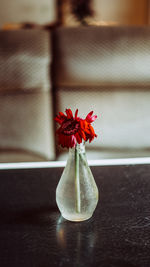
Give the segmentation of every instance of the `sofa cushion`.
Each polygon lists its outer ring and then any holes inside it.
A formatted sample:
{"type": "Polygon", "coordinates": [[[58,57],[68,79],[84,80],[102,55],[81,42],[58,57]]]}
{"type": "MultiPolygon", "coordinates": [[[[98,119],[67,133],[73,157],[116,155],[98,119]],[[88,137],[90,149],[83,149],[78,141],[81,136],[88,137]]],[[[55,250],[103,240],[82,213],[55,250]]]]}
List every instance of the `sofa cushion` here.
{"type": "Polygon", "coordinates": [[[48,92],[42,92],[24,93],[20,92],[8,92],[4,94],[0,93],[0,152],[4,154],[4,150],[11,153],[14,151],[24,150],[29,152],[29,156],[32,153],[47,160],[55,158],[54,141],[53,118],[52,101],[50,97],[48,92]]]}
{"type": "Polygon", "coordinates": [[[90,27],[64,28],[57,29],[53,34],[54,46],[54,69],[55,79],[54,79],[56,86],[79,86],[78,88],[86,86],[107,86],[112,88],[114,86],[130,86],[141,87],[150,85],[150,27],[94,27],[90,27]]]}
{"type": "Polygon", "coordinates": [[[50,34],[48,31],[40,30],[20,30],[16,31],[0,31],[0,103],[0,161],[16,161],[53,160],[55,159],[55,148],[53,124],[53,103],[50,78],[51,56],[51,43],[50,34]]]}
{"type": "Polygon", "coordinates": [[[0,86],[0,91],[7,90],[33,90],[46,91],[50,90],[50,76],[51,50],[50,33],[46,31],[42,30],[17,30],[15,31],[0,31],[0,86]]]}

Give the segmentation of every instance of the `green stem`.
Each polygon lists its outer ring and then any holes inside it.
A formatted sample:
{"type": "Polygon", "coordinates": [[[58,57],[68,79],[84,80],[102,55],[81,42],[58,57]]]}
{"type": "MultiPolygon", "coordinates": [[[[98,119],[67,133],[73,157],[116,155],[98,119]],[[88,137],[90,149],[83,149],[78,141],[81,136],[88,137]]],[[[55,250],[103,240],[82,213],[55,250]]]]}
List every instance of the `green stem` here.
{"type": "Polygon", "coordinates": [[[80,185],[79,170],[79,154],[78,149],[79,148],[75,147],[75,177],[76,193],[76,209],[77,213],[80,213],[81,209],[81,205],[80,190],[80,185]]]}

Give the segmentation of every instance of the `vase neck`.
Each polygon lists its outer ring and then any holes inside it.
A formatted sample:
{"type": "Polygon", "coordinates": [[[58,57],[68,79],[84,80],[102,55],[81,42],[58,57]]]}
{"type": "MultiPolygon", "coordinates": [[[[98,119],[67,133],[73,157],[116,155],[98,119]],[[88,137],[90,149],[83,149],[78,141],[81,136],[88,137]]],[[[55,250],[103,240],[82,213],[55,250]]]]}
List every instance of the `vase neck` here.
{"type": "Polygon", "coordinates": [[[83,154],[81,153],[85,153],[85,142],[81,142],[83,143],[78,144],[78,142],[74,148],[69,148],[69,153],[74,153],[76,149],[77,151],[79,151],[77,152],[83,154]]]}

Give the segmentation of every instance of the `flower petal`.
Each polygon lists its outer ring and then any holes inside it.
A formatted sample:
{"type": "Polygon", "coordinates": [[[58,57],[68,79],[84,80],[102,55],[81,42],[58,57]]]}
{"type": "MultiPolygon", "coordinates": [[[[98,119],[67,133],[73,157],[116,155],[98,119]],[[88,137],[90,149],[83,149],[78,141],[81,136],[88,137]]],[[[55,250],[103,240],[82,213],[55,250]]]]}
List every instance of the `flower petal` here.
{"type": "Polygon", "coordinates": [[[58,116],[57,116],[53,119],[60,124],[62,123],[62,119],[58,116]]]}
{"type": "Polygon", "coordinates": [[[82,142],[82,138],[79,134],[78,131],[75,135],[76,139],[79,144],[82,142]]]}
{"type": "Polygon", "coordinates": [[[89,123],[91,123],[96,120],[97,116],[97,115],[92,116],[93,112],[92,110],[88,115],[87,115],[85,120],[89,123]]]}
{"type": "Polygon", "coordinates": [[[80,126],[84,131],[85,127],[85,120],[80,120],[80,126]]]}
{"type": "Polygon", "coordinates": [[[87,141],[87,138],[84,131],[81,131],[83,139],[86,141],[87,141]]]}
{"type": "Polygon", "coordinates": [[[89,124],[89,127],[92,135],[95,136],[95,132],[92,126],[89,124]]]}
{"type": "Polygon", "coordinates": [[[74,118],[73,117],[73,115],[71,109],[66,109],[67,118],[70,119],[74,118]]]}
{"type": "Polygon", "coordinates": [[[60,116],[65,118],[66,116],[63,112],[59,112],[59,114],[60,116]]]}
{"type": "Polygon", "coordinates": [[[77,119],[78,109],[76,109],[75,116],[75,121],[77,119]]]}

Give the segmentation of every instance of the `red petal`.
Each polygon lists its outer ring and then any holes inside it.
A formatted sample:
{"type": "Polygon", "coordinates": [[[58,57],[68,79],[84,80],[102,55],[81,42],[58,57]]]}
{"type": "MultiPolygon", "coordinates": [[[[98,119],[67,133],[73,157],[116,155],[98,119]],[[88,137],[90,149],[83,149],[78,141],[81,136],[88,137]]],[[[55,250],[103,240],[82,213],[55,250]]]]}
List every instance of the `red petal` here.
{"type": "Polygon", "coordinates": [[[82,136],[85,141],[87,141],[87,138],[84,131],[82,131],[82,136]]]}
{"type": "Polygon", "coordinates": [[[71,109],[66,109],[67,118],[70,119],[74,118],[73,117],[73,115],[71,109]]]}
{"type": "Polygon", "coordinates": [[[82,141],[82,139],[80,135],[78,134],[80,133],[76,133],[75,137],[76,137],[77,142],[80,144],[82,141]]]}
{"type": "Polygon", "coordinates": [[[92,135],[95,136],[95,132],[92,126],[89,124],[89,127],[92,135]]]}
{"type": "Polygon", "coordinates": [[[93,115],[95,116],[91,117],[91,122],[93,122],[97,119],[97,115],[93,115]]]}
{"type": "Polygon", "coordinates": [[[61,119],[57,116],[53,119],[60,124],[62,123],[62,119],[61,119]]]}
{"type": "Polygon", "coordinates": [[[85,127],[85,120],[80,120],[80,126],[84,131],[85,127]]]}
{"type": "Polygon", "coordinates": [[[96,120],[97,116],[98,115],[94,115],[92,118],[93,111],[92,111],[87,115],[85,120],[89,123],[91,123],[96,120]]]}
{"type": "Polygon", "coordinates": [[[90,116],[91,117],[93,113],[93,111],[92,111],[88,113],[87,117],[90,116]]]}
{"type": "Polygon", "coordinates": [[[85,132],[90,135],[91,133],[88,127],[87,129],[86,127],[85,132]]]}
{"type": "Polygon", "coordinates": [[[59,142],[58,143],[64,148],[65,147],[70,148],[75,147],[75,146],[77,142],[76,137],[74,135],[68,136],[63,134],[59,134],[59,142]]]}
{"type": "Polygon", "coordinates": [[[78,109],[76,109],[75,116],[75,121],[77,119],[78,109]]]}
{"type": "Polygon", "coordinates": [[[58,114],[54,119],[56,121],[60,124],[65,120],[66,116],[66,115],[63,114],[65,113],[59,112],[59,116],[58,114]]]}
{"type": "Polygon", "coordinates": [[[86,119],[89,123],[89,121],[93,113],[93,111],[89,112],[91,113],[88,113],[87,117],[86,115],[86,119]]]}
{"type": "Polygon", "coordinates": [[[59,112],[59,115],[62,117],[66,117],[66,116],[63,112],[59,112]]]}

